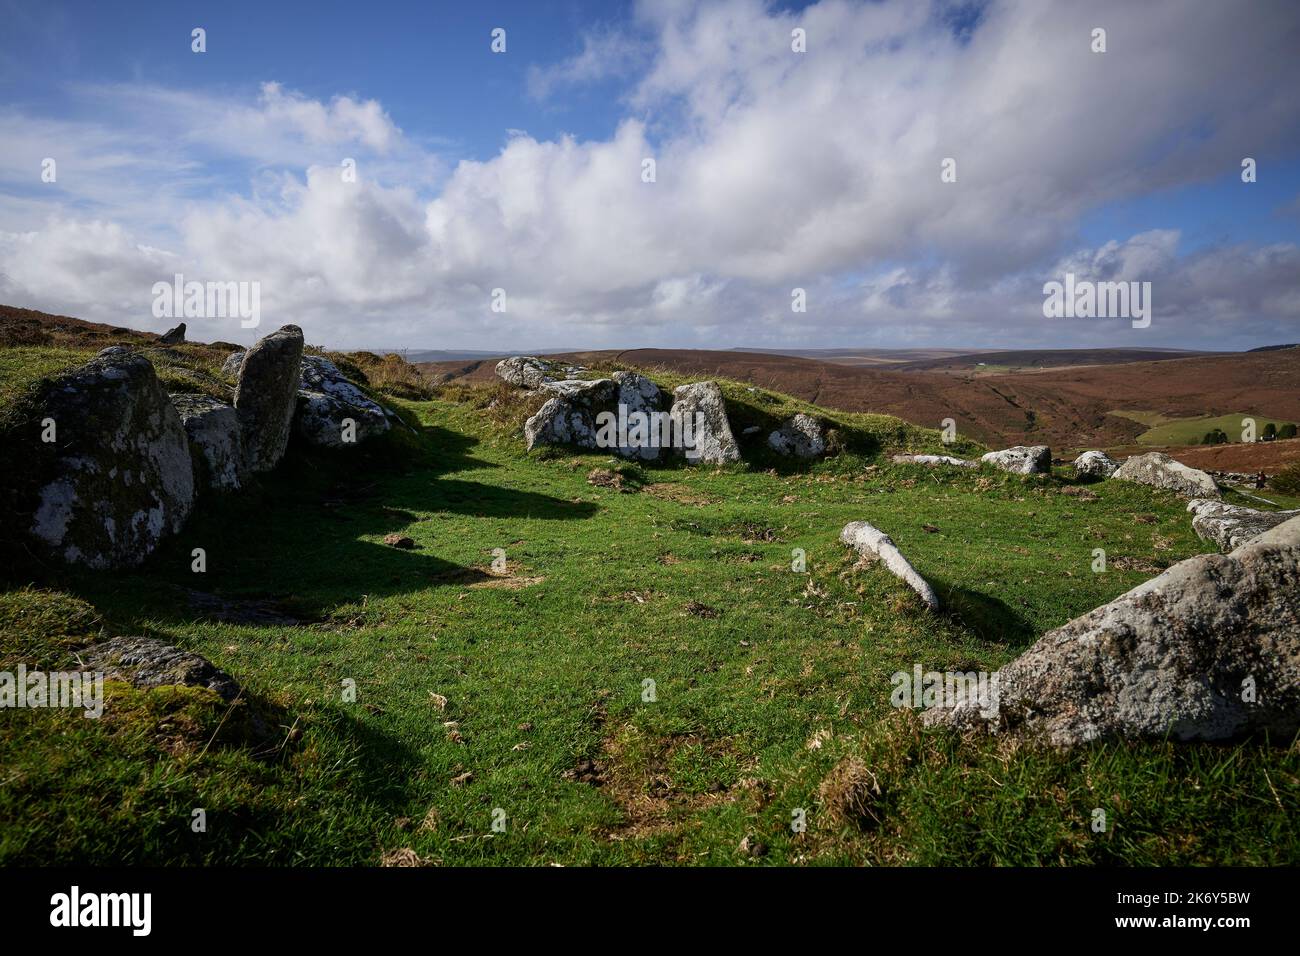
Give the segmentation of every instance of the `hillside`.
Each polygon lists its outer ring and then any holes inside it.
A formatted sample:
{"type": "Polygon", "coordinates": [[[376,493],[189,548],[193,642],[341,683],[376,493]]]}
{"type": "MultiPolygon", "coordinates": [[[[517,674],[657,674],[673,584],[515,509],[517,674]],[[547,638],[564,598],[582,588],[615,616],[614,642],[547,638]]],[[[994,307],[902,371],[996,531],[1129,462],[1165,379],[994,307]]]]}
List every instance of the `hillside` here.
{"type": "MultiPolygon", "coordinates": [[[[30,563],[13,569],[0,595],[0,667],[55,666],[103,635],[152,635],[202,655],[243,684],[240,708],[196,687],[141,690],[110,682],[102,721],[61,710],[11,710],[0,724],[0,863],[341,865],[1270,864],[1294,863],[1300,850],[1300,763],[1293,747],[1112,742],[1063,752],[923,730],[915,713],[890,706],[891,675],[913,668],[995,671],[1050,630],[1211,546],[1193,534],[1183,499],[1122,481],[1082,486],[1066,473],[1022,477],[986,470],[935,471],[889,463],[892,452],[945,450],[937,434],[883,415],[825,412],[846,435],[847,451],[813,464],[757,459],[723,467],[632,464],[557,447],[524,452],[520,425],[540,399],[471,375],[420,394],[376,376],[367,387],[411,423],[349,453],[291,446],[282,464],[235,494],[204,499],[186,526],[135,569],[99,573],[30,563]],[[938,591],[943,611],[929,614],[903,583],[838,543],[844,524],[864,518],[887,531],[938,591]],[[1101,835],[1088,827],[1098,806],[1115,822],[1101,835]],[[195,807],[207,809],[207,832],[188,826],[195,807]],[[864,798],[859,767],[869,767],[877,788],[864,798]],[[1109,570],[1094,573],[1096,547],[1109,551],[1109,570]],[[206,571],[193,571],[192,548],[206,549],[206,571]]],[[[804,399],[724,379],[727,413],[738,426],[809,408],[804,399]]],[[[667,388],[697,374],[682,368],[661,378],[667,388]]]]}
{"type": "MultiPolygon", "coordinates": [[[[1178,418],[1250,411],[1288,421],[1300,421],[1300,350],[1197,356],[1062,369],[1026,374],[971,376],[846,365],[790,356],[719,351],[640,349],[636,350],[570,353],[565,358],[585,363],[610,362],[645,369],[669,369],[686,374],[724,377],[768,387],[829,408],[890,414],[919,425],[938,428],[943,418],[955,418],[959,431],[991,446],[1045,442],[1058,452],[1133,444],[1146,426],[1110,413],[1116,410],[1154,411],[1178,418]]],[[[430,375],[485,383],[493,378],[494,360],[421,365],[430,375]]]]}

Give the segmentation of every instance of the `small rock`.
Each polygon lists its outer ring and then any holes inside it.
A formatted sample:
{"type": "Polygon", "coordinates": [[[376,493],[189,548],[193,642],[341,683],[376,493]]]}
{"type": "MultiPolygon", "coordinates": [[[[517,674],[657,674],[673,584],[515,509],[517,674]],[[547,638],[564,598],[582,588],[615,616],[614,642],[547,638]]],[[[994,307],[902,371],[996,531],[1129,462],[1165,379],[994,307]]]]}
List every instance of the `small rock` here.
{"type": "Polygon", "coordinates": [[[768,445],[778,454],[808,459],[817,457],[825,453],[826,447],[825,437],[821,424],[814,418],[803,413],[799,413],[786,420],[778,430],[772,432],[768,437],[768,445]]]}
{"type": "Polygon", "coordinates": [[[1098,450],[1089,450],[1079,455],[1072,464],[1078,477],[1101,478],[1109,478],[1118,470],[1119,464],[1103,452],[1098,450]]]}
{"type": "Polygon", "coordinates": [[[173,685],[207,687],[227,702],[235,700],[241,689],[234,679],[200,655],[181,650],[159,639],[146,637],[116,637],[107,641],[93,645],[79,652],[81,670],[103,672],[106,678],[124,681],[138,688],[173,685]]]}
{"type": "Polygon", "coordinates": [[[893,573],[913,589],[932,612],[938,610],[939,604],[937,596],[929,584],[906,559],[888,536],[867,522],[858,520],[845,526],[840,535],[841,542],[854,548],[863,556],[873,560],[878,559],[893,573]]]}
{"type": "Polygon", "coordinates": [[[157,341],[162,345],[168,345],[179,344],[185,342],[186,328],[186,324],[182,322],[175,327],[162,334],[157,341]]]}
{"type": "Polygon", "coordinates": [[[1050,473],[1051,463],[1051,454],[1049,446],[1015,446],[1010,448],[985,454],[980,460],[1008,472],[1021,475],[1050,473]]]}
{"type": "Polygon", "coordinates": [[[396,533],[392,533],[385,536],[383,540],[384,544],[395,548],[407,550],[412,549],[416,546],[413,539],[407,536],[401,535],[396,533]]]}
{"type": "Polygon", "coordinates": [[[1148,485],[1173,491],[1184,496],[1196,498],[1220,498],[1221,494],[1212,477],[1205,472],[1185,465],[1162,453],[1154,452],[1128,458],[1114,473],[1114,478],[1148,485]]]}

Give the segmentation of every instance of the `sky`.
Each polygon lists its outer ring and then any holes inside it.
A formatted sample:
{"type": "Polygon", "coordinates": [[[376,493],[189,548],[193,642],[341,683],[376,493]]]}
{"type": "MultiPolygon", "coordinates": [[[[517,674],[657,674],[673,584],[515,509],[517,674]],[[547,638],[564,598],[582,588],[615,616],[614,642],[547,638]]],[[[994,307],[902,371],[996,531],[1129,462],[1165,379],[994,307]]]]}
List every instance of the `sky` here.
{"type": "Polygon", "coordinates": [[[510,352],[568,348],[1101,347],[1240,349],[1300,340],[1300,4],[1292,1],[1094,0],[824,0],[810,5],[743,0],[634,2],[406,3],[0,2],[0,302],[159,332],[176,323],[159,304],[159,282],[236,283],[258,293],[258,326],[206,307],[185,319],[192,339],[246,343],[288,322],[302,326],[310,343],[337,348],[477,349],[510,352]],[[1045,283],[1076,281],[1150,283],[1151,319],[1044,315],[1045,283]]]}

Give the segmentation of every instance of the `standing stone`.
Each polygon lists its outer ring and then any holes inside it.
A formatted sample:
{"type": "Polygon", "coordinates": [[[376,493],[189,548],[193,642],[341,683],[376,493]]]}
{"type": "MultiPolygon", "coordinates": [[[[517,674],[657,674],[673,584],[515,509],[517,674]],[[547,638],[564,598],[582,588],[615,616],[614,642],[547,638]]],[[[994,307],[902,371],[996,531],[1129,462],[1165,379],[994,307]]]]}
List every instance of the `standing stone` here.
{"type": "Polygon", "coordinates": [[[799,413],[786,420],[779,429],[770,433],[768,437],[768,445],[779,454],[807,459],[817,457],[825,453],[826,447],[825,437],[820,423],[814,418],[803,413],[799,413]]]}
{"type": "Polygon", "coordinates": [[[714,381],[704,381],[681,386],[675,389],[671,415],[677,435],[685,435],[689,429],[693,437],[693,447],[684,450],[687,461],[693,463],[722,464],[741,460],[740,450],[731,430],[721,389],[714,381]]]}
{"type": "Polygon", "coordinates": [[[190,444],[194,459],[205,484],[216,490],[232,490],[241,488],[245,462],[238,415],[234,407],[209,396],[193,394],[172,394],[171,399],[181,420],[190,444]]]}
{"type": "Polygon", "coordinates": [[[1154,452],[1128,458],[1114,474],[1114,478],[1148,485],[1173,491],[1184,496],[1196,498],[1220,498],[1221,494],[1213,478],[1205,472],[1185,465],[1162,453],[1154,452]]]}
{"type": "Polygon", "coordinates": [[[1010,448],[985,454],[980,460],[1008,472],[1021,475],[1050,473],[1051,463],[1051,454],[1049,446],[1015,446],[1010,448]]]}
{"type": "Polygon", "coordinates": [[[185,342],[186,324],[182,322],[175,327],[162,334],[158,339],[158,343],[162,345],[168,345],[179,344],[185,342]]]}
{"type": "Polygon", "coordinates": [[[631,434],[633,426],[629,425],[629,445],[615,449],[622,457],[657,460],[663,452],[658,440],[661,435],[655,426],[659,420],[656,415],[663,417],[665,413],[665,397],[658,385],[646,377],[634,372],[625,370],[614,372],[612,378],[617,387],[616,403],[620,408],[613,409],[617,414],[624,414],[630,419],[635,414],[644,415],[647,422],[645,437],[631,434]]]}
{"type": "Polygon", "coordinates": [[[37,442],[32,449],[38,491],[30,531],[43,549],[64,562],[102,569],[140,564],[165,535],[179,531],[191,510],[194,497],[194,469],[187,438],[180,419],[147,358],[122,347],[107,348],[87,364],[51,382],[43,396],[42,418],[52,419],[57,427],[56,443],[37,442]]]}
{"type": "Polygon", "coordinates": [[[300,383],[303,335],[297,326],[287,325],[260,340],[249,349],[241,365],[234,400],[240,419],[246,464],[251,472],[262,472],[274,468],[282,458],[288,443],[300,383]]]}

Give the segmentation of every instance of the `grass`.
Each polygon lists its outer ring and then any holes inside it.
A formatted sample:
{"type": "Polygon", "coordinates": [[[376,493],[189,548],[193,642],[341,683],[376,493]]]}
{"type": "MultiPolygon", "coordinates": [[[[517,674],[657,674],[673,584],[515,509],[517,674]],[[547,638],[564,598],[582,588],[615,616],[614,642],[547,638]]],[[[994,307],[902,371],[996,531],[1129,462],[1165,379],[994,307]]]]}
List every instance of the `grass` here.
{"type": "Polygon", "coordinates": [[[1239,440],[1243,429],[1243,419],[1254,418],[1256,423],[1256,434],[1261,440],[1266,426],[1271,422],[1278,428],[1287,423],[1287,419],[1276,419],[1248,412],[1186,418],[1174,418],[1155,412],[1131,411],[1113,411],[1109,414],[1129,419],[1148,426],[1146,431],[1137,436],[1136,440],[1139,444],[1158,446],[1193,445],[1200,444],[1206,434],[1218,429],[1224,432],[1232,442],[1239,440]]]}
{"type": "MultiPolygon", "coordinates": [[[[0,862],[370,864],[396,859],[455,864],[1292,864],[1300,860],[1300,761],[1289,741],[1231,746],[1095,745],[1066,754],[922,730],[914,714],[891,709],[889,675],[903,669],[995,670],[1044,632],[1124,592],[1175,561],[1212,548],[1195,538],[1180,498],[1116,481],[1088,486],[1094,498],[1067,495],[1070,479],[891,466],[889,452],[942,450],[937,434],[884,417],[820,413],[838,430],[843,454],[808,468],[770,459],[728,468],[642,467],[557,449],[525,455],[516,429],[530,402],[503,388],[454,386],[400,408],[419,428],[340,459],[295,449],[278,471],[242,495],[204,502],[185,529],[137,571],[19,579],[0,602],[4,657],[50,665],[99,633],[156,635],[203,654],[244,683],[248,704],[271,716],[272,740],[251,742],[215,696],[203,690],[137,691],[115,684],[102,721],[67,712],[22,710],[0,714],[0,862]],[[945,610],[930,616],[902,583],[876,568],[859,568],[836,538],[844,523],[861,518],[882,527],[935,585],[945,610]],[[297,622],[225,623],[193,608],[190,589],[238,601],[268,601],[297,622]],[[618,472],[625,490],[587,484],[594,467],[618,472]],[[393,531],[416,541],[408,552],[381,543],[393,531]],[[192,548],[207,550],[207,573],[190,572],[192,548]],[[1096,547],[1107,550],[1109,572],[1091,572],[1096,547]],[[192,812],[205,808],[208,832],[191,831],[192,812]],[[808,574],[791,570],[796,548],[806,553],[808,574]],[[1105,833],[1090,827],[1097,808],[1107,812],[1105,833]],[[862,767],[879,787],[862,790],[862,767]]],[[[734,383],[723,383],[736,432],[810,406],[734,383]]]]}

